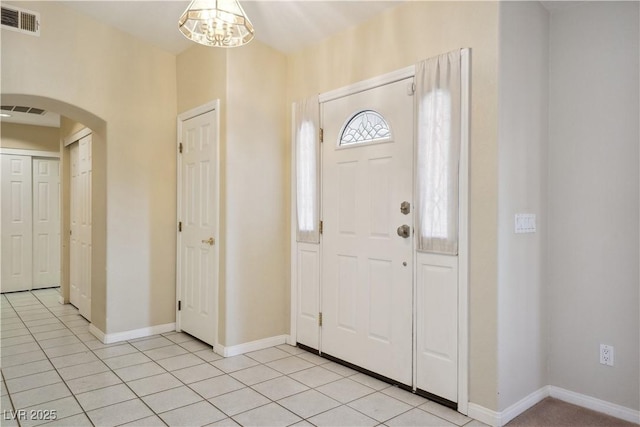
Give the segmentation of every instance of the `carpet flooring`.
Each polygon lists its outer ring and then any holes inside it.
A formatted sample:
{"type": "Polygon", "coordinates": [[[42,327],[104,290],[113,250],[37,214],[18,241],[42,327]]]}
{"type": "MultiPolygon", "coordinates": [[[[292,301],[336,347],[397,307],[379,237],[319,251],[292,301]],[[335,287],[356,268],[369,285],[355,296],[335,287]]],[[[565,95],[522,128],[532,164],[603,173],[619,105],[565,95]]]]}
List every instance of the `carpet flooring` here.
{"type": "Polygon", "coordinates": [[[632,423],[562,401],[552,398],[547,398],[542,401],[508,423],[507,426],[512,427],[622,427],[638,427],[638,424],[632,423]]]}

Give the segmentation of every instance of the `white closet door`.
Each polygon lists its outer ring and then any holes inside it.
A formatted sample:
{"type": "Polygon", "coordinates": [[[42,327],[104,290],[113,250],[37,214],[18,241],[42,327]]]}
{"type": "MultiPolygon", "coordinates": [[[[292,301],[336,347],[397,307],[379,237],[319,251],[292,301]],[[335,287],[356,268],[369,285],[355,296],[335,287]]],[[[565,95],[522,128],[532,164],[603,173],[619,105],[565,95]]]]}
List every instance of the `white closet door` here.
{"type": "Polygon", "coordinates": [[[79,170],[80,174],[79,199],[80,204],[79,247],[80,254],[79,258],[80,264],[80,294],[79,311],[81,315],[90,320],[91,308],[91,261],[92,245],[91,240],[92,218],[91,212],[92,200],[92,137],[89,135],[79,140],[79,170]]]}
{"type": "Polygon", "coordinates": [[[190,334],[211,345],[215,344],[217,321],[217,297],[218,255],[216,243],[218,218],[217,193],[217,159],[218,145],[216,128],[217,124],[215,111],[211,111],[184,121],[182,127],[183,152],[180,156],[180,219],[183,224],[178,243],[179,253],[178,281],[180,301],[179,322],[181,330],[190,334]]]}
{"type": "Polygon", "coordinates": [[[1,163],[2,169],[1,173],[2,181],[1,207],[2,215],[1,223],[2,237],[2,269],[0,290],[4,292],[30,290],[32,286],[32,170],[31,156],[11,155],[3,154],[1,163]]]}
{"type": "Polygon", "coordinates": [[[80,210],[78,186],[79,188],[79,144],[75,143],[70,146],[71,172],[70,207],[70,303],[78,308],[80,297],[79,244],[78,239],[80,235],[79,224],[80,210]]]}
{"type": "Polygon", "coordinates": [[[60,162],[56,159],[50,159],[34,158],[32,163],[33,171],[33,289],[60,286],[60,198],[60,162]]]}
{"type": "Polygon", "coordinates": [[[70,256],[71,260],[70,273],[70,302],[78,308],[81,315],[90,320],[91,310],[91,226],[92,222],[91,213],[91,183],[92,179],[91,172],[91,163],[92,141],[90,134],[71,146],[71,233],[70,256]]]}

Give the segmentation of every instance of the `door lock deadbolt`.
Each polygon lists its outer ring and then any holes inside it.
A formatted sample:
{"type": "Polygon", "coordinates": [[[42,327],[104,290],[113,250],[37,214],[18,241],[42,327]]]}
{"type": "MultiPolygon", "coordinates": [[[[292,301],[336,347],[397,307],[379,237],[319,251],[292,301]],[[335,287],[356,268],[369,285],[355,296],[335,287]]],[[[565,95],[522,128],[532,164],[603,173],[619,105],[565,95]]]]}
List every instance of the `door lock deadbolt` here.
{"type": "Polygon", "coordinates": [[[406,201],[403,201],[400,206],[400,210],[402,214],[406,215],[410,213],[410,203],[406,201]]]}

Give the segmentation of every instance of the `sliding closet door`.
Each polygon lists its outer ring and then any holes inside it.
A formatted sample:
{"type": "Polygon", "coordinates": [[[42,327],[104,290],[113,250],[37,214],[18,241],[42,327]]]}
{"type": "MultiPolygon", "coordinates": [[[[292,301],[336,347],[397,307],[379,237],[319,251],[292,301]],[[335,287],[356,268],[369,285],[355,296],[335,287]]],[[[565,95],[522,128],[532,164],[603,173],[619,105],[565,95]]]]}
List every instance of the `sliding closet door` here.
{"type": "Polygon", "coordinates": [[[34,158],[32,163],[33,173],[33,289],[60,286],[60,161],[56,159],[34,158]]]}
{"type": "Polygon", "coordinates": [[[31,156],[2,154],[1,175],[2,179],[1,190],[1,228],[2,232],[1,291],[6,292],[30,290],[32,285],[32,179],[31,156]]]}

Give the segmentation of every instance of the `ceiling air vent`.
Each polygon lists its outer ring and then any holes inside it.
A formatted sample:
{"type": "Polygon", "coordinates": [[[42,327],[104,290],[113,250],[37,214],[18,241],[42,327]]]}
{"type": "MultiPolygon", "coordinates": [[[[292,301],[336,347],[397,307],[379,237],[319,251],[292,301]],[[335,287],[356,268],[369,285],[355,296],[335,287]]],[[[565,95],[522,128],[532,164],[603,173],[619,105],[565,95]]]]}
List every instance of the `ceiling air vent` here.
{"type": "Polygon", "coordinates": [[[39,115],[43,115],[47,112],[45,110],[32,107],[20,106],[9,106],[1,105],[0,109],[4,111],[10,111],[24,113],[39,115]]]}
{"type": "Polygon", "coordinates": [[[1,27],[7,29],[23,33],[39,36],[40,34],[40,17],[39,13],[20,8],[19,7],[3,5],[1,8],[1,27]]]}

